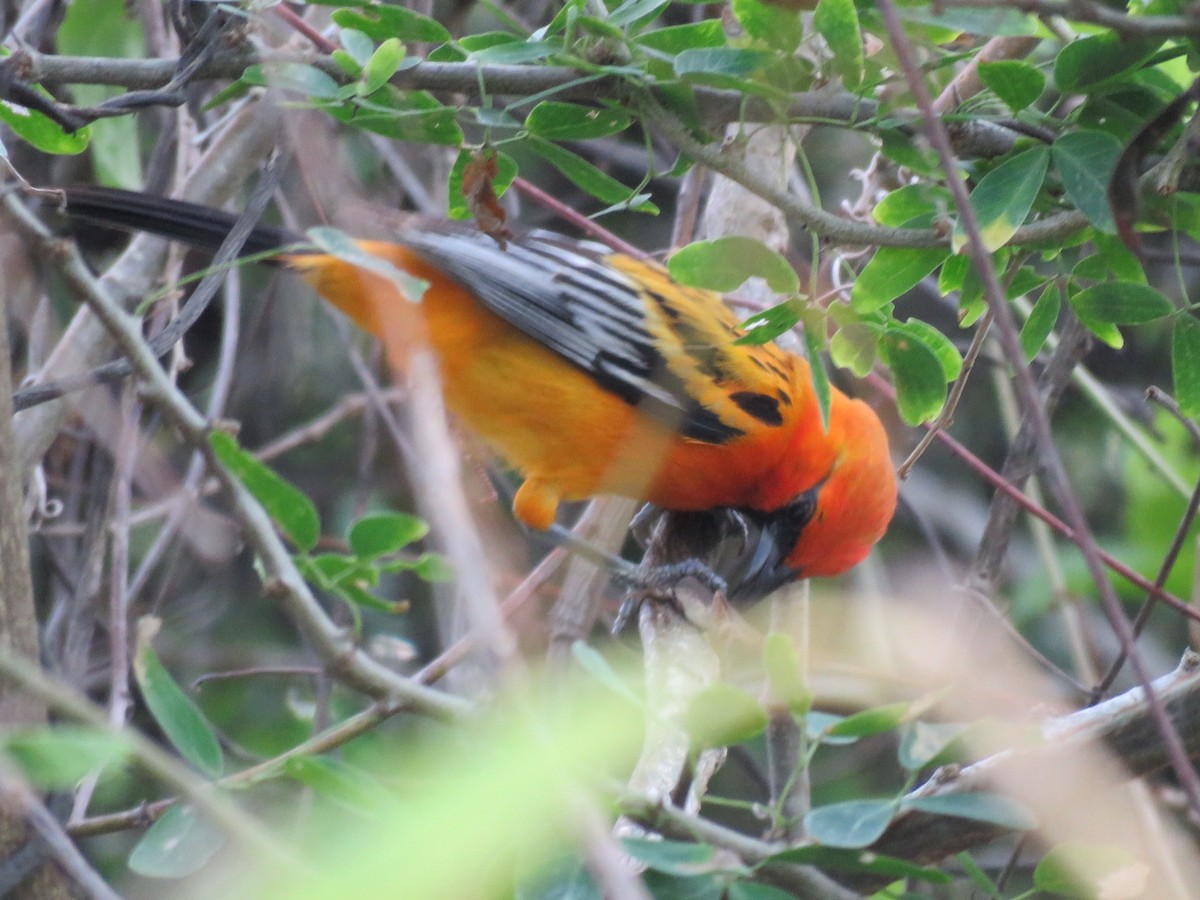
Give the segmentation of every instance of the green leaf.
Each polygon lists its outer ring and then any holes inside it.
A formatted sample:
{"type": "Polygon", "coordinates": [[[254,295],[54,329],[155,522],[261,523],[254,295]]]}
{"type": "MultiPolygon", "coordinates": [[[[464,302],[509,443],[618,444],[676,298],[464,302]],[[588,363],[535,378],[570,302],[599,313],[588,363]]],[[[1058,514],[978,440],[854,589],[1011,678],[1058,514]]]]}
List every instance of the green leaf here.
{"type": "Polygon", "coordinates": [[[771,702],[800,715],[805,714],[811,706],[813,697],[805,683],[803,665],[794,640],[791,635],[782,632],[772,631],[765,638],[763,648],[764,667],[770,691],[771,702]]]}
{"type": "Polygon", "coordinates": [[[856,849],[869,846],[883,834],[896,811],[896,803],[891,800],[854,800],[815,808],[804,817],[807,835],[825,845],[831,847],[856,849]]]}
{"type": "Polygon", "coordinates": [[[959,256],[955,255],[947,259],[940,270],[938,287],[940,295],[945,296],[952,292],[962,290],[967,280],[969,274],[973,273],[973,265],[971,259],[967,256],[959,256]]]}
{"type": "Polygon", "coordinates": [[[994,882],[973,859],[968,852],[964,851],[956,854],[955,859],[966,874],[987,896],[991,900],[1003,900],[1003,894],[994,882]]]}
{"type": "Polygon", "coordinates": [[[1059,171],[1063,186],[1068,197],[1097,229],[1110,234],[1115,233],[1115,226],[1107,192],[1108,184],[1122,149],[1122,143],[1113,135],[1102,131],[1077,131],[1065,135],[1054,142],[1052,149],[1054,162],[1059,171]]]}
{"type": "Polygon", "coordinates": [[[1052,283],[1047,285],[1032,308],[1029,315],[1021,329],[1019,339],[1026,361],[1032,361],[1044,345],[1058,320],[1061,306],[1061,293],[1058,284],[1052,283]]]}
{"type": "Polygon", "coordinates": [[[236,439],[225,432],[215,431],[210,434],[209,441],[215,455],[222,465],[241,482],[246,489],[253,495],[296,547],[303,551],[313,549],[320,535],[320,522],[315,506],[302,492],[238,446],[236,439]]]}
{"type": "Polygon", "coordinates": [[[360,69],[365,66],[375,52],[375,44],[369,36],[360,30],[350,27],[340,29],[340,40],[344,51],[357,64],[360,69]]]}
{"type": "Polygon", "coordinates": [[[1141,262],[1136,253],[1132,252],[1117,236],[1100,233],[1094,233],[1092,237],[1096,247],[1096,256],[1103,261],[1106,273],[1101,279],[1106,280],[1111,275],[1121,280],[1147,283],[1147,278],[1141,262]]]}
{"type": "Polygon", "coordinates": [[[810,710],[804,718],[805,732],[809,739],[815,743],[820,743],[833,746],[854,744],[859,738],[851,736],[836,736],[830,734],[830,730],[846,717],[835,714],[828,713],[817,710],[810,710]]]}
{"type": "Polygon", "coordinates": [[[650,869],[668,874],[681,875],[694,875],[698,867],[710,863],[713,859],[714,851],[710,845],[669,840],[653,840],[641,838],[621,838],[620,843],[624,852],[650,869]]]}
{"type": "Polygon", "coordinates": [[[1193,419],[1200,419],[1200,322],[1190,314],[1184,314],[1175,319],[1172,335],[1171,351],[1175,398],[1183,415],[1193,419]]]}
{"type": "Polygon", "coordinates": [[[645,195],[638,195],[615,179],[601,171],[578,155],[532,134],[523,141],[524,145],[541,157],[579,188],[614,208],[628,208],[636,211],[657,214],[658,208],[647,200],[645,195]]]}
{"type": "Polygon", "coordinates": [[[812,845],[788,850],[771,856],[763,862],[809,865],[824,869],[831,869],[880,875],[892,878],[916,878],[935,884],[949,883],[952,879],[948,874],[934,868],[925,867],[898,858],[872,852],[818,845],[812,845]]]}
{"type": "Polygon", "coordinates": [[[90,127],[86,126],[74,132],[68,133],[58,124],[43,114],[10,101],[0,102],[0,121],[8,125],[11,130],[25,141],[43,152],[60,155],[72,155],[80,153],[89,146],[91,132],[90,127]]]}
{"type": "MultiPolygon", "coordinates": [[[[64,17],[54,35],[55,51],[68,57],[142,58],[145,54],[145,36],[138,17],[128,14],[124,0],[79,0],[66,5],[64,17]]],[[[142,143],[136,116],[127,115],[98,120],[89,126],[92,164],[100,184],[140,190],[143,182],[142,143]]],[[[93,106],[119,94],[121,89],[109,86],[81,83],[71,85],[72,100],[82,106],[93,106]]]]}
{"type": "Polygon", "coordinates": [[[853,0],[819,0],[813,15],[813,26],[821,34],[829,48],[831,56],[830,64],[848,88],[853,89],[862,83],[865,70],[865,61],[861,28],[857,10],[853,0]]]}
{"type": "Polygon", "coordinates": [[[740,329],[747,332],[733,342],[740,345],[761,345],[775,339],[794,328],[801,320],[804,309],[803,303],[793,300],[789,300],[751,315],[739,325],[740,329]]]}
{"type": "Polygon", "coordinates": [[[351,28],[363,33],[377,41],[385,41],[393,37],[402,41],[441,44],[451,40],[450,32],[434,19],[400,6],[375,4],[357,9],[338,9],[331,14],[332,22],[343,28],[351,28]]]}
{"type": "Polygon", "coordinates": [[[726,892],[726,900],[795,900],[795,894],[770,885],[742,880],[731,883],[726,892]]]}
{"type": "Polygon", "coordinates": [[[652,870],[644,875],[642,879],[646,889],[654,900],[726,900],[728,877],[723,873],[707,873],[699,875],[680,876],[668,875],[652,870]]]}
{"type": "Polygon", "coordinates": [[[1151,869],[1119,846],[1067,842],[1051,849],[1034,870],[1034,885],[1040,890],[1062,896],[1084,900],[1101,900],[1115,895],[1104,885],[1116,881],[1127,887],[1119,897],[1138,897],[1143,895],[1151,869]]]}
{"type": "Polygon", "coordinates": [[[805,324],[804,335],[806,356],[809,363],[810,375],[817,400],[823,429],[828,431],[832,394],[828,374],[823,364],[822,357],[828,326],[822,314],[820,321],[813,321],[812,316],[805,324]]]}
{"type": "Polygon", "coordinates": [[[365,771],[356,768],[341,760],[327,756],[316,757],[308,756],[294,756],[285,760],[282,768],[285,775],[312,789],[319,796],[340,803],[360,812],[378,801],[382,786],[380,782],[365,771]]]}
{"type": "Polygon", "coordinates": [[[395,552],[428,535],[429,527],[425,522],[414,516],[402,513],[386,513],[365,516],[354,523],[348,532],[348,542],[353,553],[361,559],[370,560],[395,552]]]}
{"type": "Polygon", "coordinates": [[[618,133],[628,128],[633,118],[621,109],[594,107],[555,101],[542,101],[531,110],[526,119],[525,126],[532,133],[549,140],[584,140],[602,137],[618,133]]]}
{"type": "Polygon", "coordinates": [[[835,365],[849,369],[858,377],[865,377],[874,366],[878,351],[878,338],[875,330],[861,323],[852,322],[842,326],[832,337],[829,347],[831,357],[835,365]]]}
{"type": "Polygon", "coordinates": [[[147,618],[138,621],[137,646],[133,664],[134,675],[146,705],[166,737],[181,755],[207,776],[217,779],[223,773],[224,761],[219,742],[201,711],[179,686],[162,664],[151,646],[150,641],[159,624],[157,619],[147,618]]]}
{"type": "Polygon", "coordinates": [[[475,51],[470,54],[472,61],[482,64],[523,64],[535,62],[546,58],[561,50],[559,46],[548,42],[534,41],[513,41],[515,42],[500,44],[475,51]]]}
{"type": "Polygon", "coordinates": [[[351,604],[393,615],[407,610],[407,603],[388,600],[377,596],[367,589],[378,585],[380,569],[392,570],[411,569],[415,564],[411,561],[401,560],[378,567],[357,557],[331,553],[312,556],[300,556],[296,561],[303,575],[323,590],[330,592],[351,604]]]}
{"type": "Polygon", "coordinates": [[[444,583],[452,581],[455,575],[453,567],[441,554],[431,553],[424,553],[413,565],[409,567],[411,571],[424,581],[432,583],[444,583]]]}
{"type": "Polygon", "coordinates": [[[903,420],[911,426],[934,418],[944,405],[947,395],[947,387],[942,363],[932,349],[909,333],[895,328],[887,328],[879,344],[881,358],[891,370],[897,393],[897,406],[903,420]]]}
{"type": "Polygon", "coordinates": [[[1171,314],[1175,309],[1170,300],[1158,291],[1144,284],[1126,281],[1112,281],[1101,283],[1077,292],[1069,298],[1072,307],[1081,320],[1088,324],[1095,322],[1116,325],[1125,325],[1146,323],[1171,314]]]}
{"type": "Polygon", "coordinates": [[[771,6],[756,0],[732,0],[731,7],[734,16],[748,34],[783,52],[791,53],[798,47],[803,36],[803,30],[798,12],[793,9],[771,6]]]}
{"type": "Polygon", "coordinates": [[[929,765],[966,731],[966,726],[958,724],[934,723],[914,721],[903,733],[898,750],[899,761],[904,768],[913,771],[919,771],[929,765]]]}
{"type": "Polygon", "coordinates": [[[390,85],[386,85],[367,97],[355,97],[350,102],[324,103],[319,105],[332,117],[351,126],[398,140],[454,146],[462,145],[464,135],[456,120],[457,110],[442,104],[426,91],[400,91],[390,85]]]}
{"type": "Polygon", "coordinates": [[[361,92],[364,96],[369,95],[380,89],[394,76],[407,54],[404,44],[397,38],[392,37],[382,42],[363,67],[361,92]]]}
{"type": "Polygon", "coordinates": [[[1036,816],[1024,805],[1006,796],[983,792],[967,793],[938,795],[904,800],[903,807],[907,810],[915,810],[937,815],[949,816],[987,822],[1012,830],[1030,830],[1037,826],[1036,816]]]}
{"type": "Polygon", "coordinates": [[[945,248],[909,248],[883,247],[878,250],[859,275],[851,289],[851,308],[860,315],[880,309],[913,288],[936,269],[951,253],[945,248]]]}
{"type": "Polygon", "coordinates": [[[1054,61],[1054,77],[1057,88],[1064,93],[1082,92],[1110,78],[1140,65],[1162,45],[1163,38],[1132,38],[1109,31],[1076,40],[1063,47],[1054,61]]]}
{"type": "MultiPolygon", "coordinates": [[[[455,220],[470,220],[472,214],[462,190],[462,182],[465,169],[475,158],[475,150],[464,148],[459,153],[452,167],[448,181],[448,218],[455,220]]],[[[518,164],[508,155],[495,150],[497,173],[492,185],[497,198],[502,197],[507,191],[518,174],[518,164]]]]}
{"type": "Polygon", "coordinates": [[[620,28],[642,21],[648,21],[658,16],[658,14],[670,4],[671,0],[627,0],[609,13],[607,21],[611,24],[620,28]]]}
{"type": "Polygon", "coordinates": [[[759,702],[749,694],[725,682],[718,682],[711,685],[693,698],[683,718],[684,727],[692,737],[695,744],[701,747],[719,747],[740,743],[753,738],[762,733],[768,722],[767,712],[759,702]]]}
{"type": "Polygon", "coordinates": [[[783,256],[756,239],[742,236],[730,236],[708,241],[695,242],[679,250],[668,259],[667,266],[671,276],[682,284],[701,287],[725,293],[735,290],[751,277],[763,277],[772,291],[783,294],[796,293],[800,286],[796,272],[783,256]]]}
{"type": "Polygon", "coordinates": [[[199,870],[211,859],[224,843],[225,838],[221,831],[201,817],[192,805],[176,804],[168,809],[142,836],[131,852],[127,863],[131,870],[145,877],[169,879],[183,878],[199,870]]]}
{"type": "Polygon", "coordinates": [[[0,747],[18,766],[31,783],[43,789],[72,789],[83,778],[90,773],[121,764],[128,758],[130,751],[129,743],[121,733],[79,726],[58,724],[11,731],[0,737],[0,747]]]}
{"type": "Polygon", "coordinates": [[[999,8],[958,8],[934,9],[928,4],[901,7],[901,19],[947,30],[946,36],[940,42],[948,42],[962,34],[997,36],[1033,36],[1038,34],[1038,21],[1033,16],[1015,9],[999,8]]]}
{"type": "MultiPolygon", "coordinates": [[[[1029,214],[1045,179],[1051,154],[1048,148],[1039,146],[1020,153],[990,172],[977,184],[970,197],[984,244],[989,251],[994,251],[1005,245],[1029,214]]],[[[961,222],[956,223],[952,238],[952,248],[956,253],[965,245],[967,238],[961,222]]]]}
{"type": "Polygon", "coordinates": [[[933,351],[941,363],[946,382],[951,382],[958,378],[963,366],[962,356],[955,345],[945,334],[922,320],[911,318],[903,323],[895,326],[896,330],[908,334],[923,343],[933,351]]]}
{"type": "Polygon", "coordinates": [[[923,183],[918,183],[904,186],[888,193],[876,204],[872,215],[879,224],[894,227],[908,226],[913,227],[930,227],[935,216],[945,211],[951,204],[949,192],[944,188],[923,183]]]}
{"type": "Polygon", "coordinates": [[[538,867],[537,871],[517,884],[512,900],[605,900],[603,893],[595,884],[585,865],[573,854],[561,855],[538,867]]]}
{"type": "Polygon", "coordinates": [[[378,574],[375,568],[354,556],[337,553],[322,553],[317,555],[300,557],[297,561],[306,577],[323,590],[336,591],[344,584],[356,581],[364,584],[373,585],[378,583],[378,574]]]}
{"type": "Polygon", "coordinates": [[[598,651],[581,640],[572,643],[572,655],[581,668],[599,682],[640,709],[644,707],[644,701],[631,687],[629,683],[614,670],[608,660],[598,651]]]}
{"type": "Polygon", "coordinates": [[[895,729],[909,717],[911,706],[907,703],[896,703],[860,711],[842,719],[827,729],[829,736],[861,738],[883,733],[895,729]]]}
{"type": "Polygon", "coordinates": [[[330,100],[335,99],[340,95],[341,87],[336,80],[322,70],[310,65],[294,62],[279,62],[250,66],[241,77],[251,84],[299,93],[309,98],[330,100]]]}
{"type": "Polygon", "coordinates": [[[719,20],[709,19],[701,22],[670,26],[643,33],[635,39],[635,44],[673,56],[685,50],[724,46],[726,41],[723,29],[719,20]]]}
{"type": "Polygon", "coordinates": [[[700,48],[686,50],[677,55],[673,63],[673,68],[676,75],[686,80],[689,76],[706,75],[717,75],[735,78],[744,78],[770,63],[775,58],[773,54],[761,51],[728,47],[700,48]]]}
{"type": "Polygon", "coordinates": [[[1019,112],[1036,102],[1040,98],[1046,87],[1046,76],[1037,68],[1022,60],[981,61],[978,70],[981,80],[989,88],[1014,112],[1019,112]]]}

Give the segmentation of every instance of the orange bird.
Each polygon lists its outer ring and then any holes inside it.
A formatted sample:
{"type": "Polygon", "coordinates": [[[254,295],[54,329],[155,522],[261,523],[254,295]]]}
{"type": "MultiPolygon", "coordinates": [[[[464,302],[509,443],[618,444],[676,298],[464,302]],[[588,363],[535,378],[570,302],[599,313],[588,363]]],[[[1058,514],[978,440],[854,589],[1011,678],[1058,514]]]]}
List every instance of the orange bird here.
{"type": "MultiPolygon", "coordinates": [[[[405,297],[403,282],[338,256],[304,249],[305,236],[272,226],[256,225],[245,245],[245,253],[279,250],[278,261],[298,272],[319,294],[384,343],[392,367],[402,370],[414,346],[426,346],[436,355],[447,406],[525,477],[513,501],[516,518],[536,529],[551,526],[559,503],[607,493],[644,500],[668,510],[729,512],[743,530],[752,525],[756,535],[730,586],[733,595],[756,597],[799,577],[836,575],[861,561],[887,528],[896,504],[896,485],[884,428],[869,406],[833,389],[828,426],[823,427],[807,361],[775,345],[736,345],[743,331],[718,294],[677,284],[660,265],[541,230],[512,237],[503,247],[487,235],[465,226],[422,224],[398,233],[393,241],[357,241],[358,249],[429,285],[422,297],[405,297]]],[[[208,207],[144,194],[97,188],[68,189],[65,210],[73,216],[216,249],[232,229],[237,217],[208,207]]]]}

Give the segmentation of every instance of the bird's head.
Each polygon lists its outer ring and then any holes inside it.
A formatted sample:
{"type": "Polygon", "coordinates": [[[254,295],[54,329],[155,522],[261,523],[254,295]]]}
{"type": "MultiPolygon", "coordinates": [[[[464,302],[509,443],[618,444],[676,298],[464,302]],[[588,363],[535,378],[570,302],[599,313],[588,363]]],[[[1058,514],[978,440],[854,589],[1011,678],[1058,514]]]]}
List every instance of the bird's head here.
{"type": "MultiPolygon", "coordinates": [[[[895,510],[898,490],[885,431],[877,415],[864,402],[833,392],[828,429],[817,435],[810,430],[801,434],[791,456],[800,461],[796,478],[801,488],[785,488],[781,499],[754,509],[728,510],[731,526],[749,532],[741,542],[743,550],[733,568],[726,571],[733,596],[752,601],[797,578],[838,575],[860,562],[885,532],[895,510]],[[812,445],[805,442],[822,441],[829,449],[818,473],[811,469],[812,445]]],[[[784,470],[778,488],[788,481],[784,470]]]]}

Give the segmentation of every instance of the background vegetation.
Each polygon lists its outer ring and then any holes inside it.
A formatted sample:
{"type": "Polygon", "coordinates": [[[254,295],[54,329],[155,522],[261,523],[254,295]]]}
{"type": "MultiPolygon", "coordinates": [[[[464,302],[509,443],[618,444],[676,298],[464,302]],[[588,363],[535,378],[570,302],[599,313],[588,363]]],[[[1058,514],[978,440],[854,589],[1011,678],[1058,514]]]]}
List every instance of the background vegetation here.
{"type": "MultiPolygon", "coordinates": [[[[1195,896],[1200,783],[1189,760],[1200,739],[1196,659],[1182,655],[1194,625],[1200,334],[1190,297],[1200,259],[1195,69],[1200,18],[1176,0],[1116,5],[1080,0],[789,3],[566,0],[279,5],[28,0],[0,11],[5,229],[0,234],[5,363],[0,405],[0,721],[5,722],[0,780],[0,892],[36,896],[669,898],[1195,896]],[[426,380],[391,386],[377,350],[288,276],[85,227],[68,241],[52,189],[79,182],[144,187],[303,227],[328,223],[356,236],[387,234],[401,211],[564,230],[666,260],[677,276],[727,291],[748,317],[881,411],[905,478],[898,520],[870,561],[837,582],[803,586],[701,632],[667,607],[646,607],[638,634],[606,635],[622,594],[604,573],[514,526],[507,511],[508,477],[444,418],[426,380]]],[[[636,560],[628,503],[604,500],[570,512],[576,534],[636,560]]]]}

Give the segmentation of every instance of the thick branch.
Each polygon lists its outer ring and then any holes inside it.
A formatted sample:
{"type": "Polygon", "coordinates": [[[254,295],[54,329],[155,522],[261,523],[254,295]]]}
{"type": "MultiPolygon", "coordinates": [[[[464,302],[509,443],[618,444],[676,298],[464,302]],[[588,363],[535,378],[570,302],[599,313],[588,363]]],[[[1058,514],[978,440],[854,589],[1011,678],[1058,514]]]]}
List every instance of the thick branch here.
{"type": "Polygon", "coordinates": [[[1056,16],[1103,26],[1125,37],[1200,37],[1200,18],[1193,15],[1147,15],[1129,16],[1119,9],[1088,0],[994,0],[938,0],[937,7],[1009,8],[1041,16],[1056,16]]]}
{"type": "MultiPolygon", "coordinates": [[[[1104,703],[1043,724],[1044,743],[1032,749],[1003,751],[957,772],[948,769],[911,793],[908,799],[996,790],[997,785],[1028,782],[1032,773],[1066,767],[1083,752],[1103,745],[1122,765],[1130,777],[1139,777],[1164,768],[1170,761],[1142,687],[1137,687],[1104,703]]],[[[1010,833],[1010,829],[990,823],[909,811],[898,816],[870,850],[924,863],[935,863],[958,852],[977,847],[1010,833]]],[[[1200,754],[1200,658],[1189,653],[1175,671],[1154,681],[1152,687],[1191,756],[1200,754]]]]}
{"type": "MultiPolygon", "coordinates": [[[[447,92],[478,99],[483,90],[489,95],[529,96],[551,91],[557,100],[593,100],[629,96],[631,82],[616,76],[589,76],[569,67],[432,62],[424,61],[393,76],[392,84],[401,89],[447,92]]],[[[694,90],[699,115],[707,126],[715,129],[734,122],[776,121],[782,118],[851,128],[867,126],[878,116],[877,103],[844,91],[824,90],[793,93],[785,109],[737,91],[698,86],[694,90]]],[[[72,84],[104,84],[134,90],[154,90],[170,83],[178,68],[178,59],[130,59],[56,56],[25,50],[14,71],[29,82],[52,86],[72,84]]],[[[258,63],[301,63],[314,66],[341,83],[350,79],[330,57],[279,53],[258,54],[241,48],[217,53],[196,68],[191,78],[196,81],[239,78],[248,66],[258,63]]],[[[978,119],[956,125],[956,149],[964,156],[996,156],[1010,151],[1019,135],[1002,124],[978,119]]]]}
{"type": "MultiPolygon", "coordinates": [[[[239,480],[210,458],[215,472],[233,501],[233,511],[267,572],[267,586],[305,634],[332,674],[347,684],[375,697],[400,697],[425,713],[441,718],[455,717],[470,708],[465,701],[419,685],[392,672],[357,648],[353,635],[330,620],[305,582],[266,512],[239,480]]],[[[209,455],[208,424],[172,382],[141,335],[140,321],[125,311],[100,282],[93,278],[75,248],[51,237],[41,224],[11,195],[4,200],[9,215],[49,258],[59,260],[65,280],[87,301],[90,309],[146,382],[147,399],[165,415],[193,447],[209,455]]]]}

